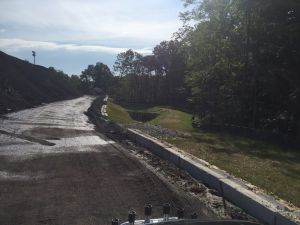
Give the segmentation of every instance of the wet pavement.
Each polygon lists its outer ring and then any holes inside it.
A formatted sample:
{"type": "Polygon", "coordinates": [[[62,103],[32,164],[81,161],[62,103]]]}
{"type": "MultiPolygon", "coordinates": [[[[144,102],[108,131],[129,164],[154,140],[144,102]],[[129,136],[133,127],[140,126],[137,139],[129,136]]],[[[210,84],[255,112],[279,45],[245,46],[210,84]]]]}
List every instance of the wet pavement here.
{"type": "Polygon", "coordinates": [[[109,224],[112,217],[118,217],[122,220],[126,219],[128,210],[135,209],[139,218],[143,218],[143,206],[147,203],[153,204],[155,216],[160,216],[162,204],[169,201],[172,205],[172,213],[179,207],[185,207],[187,215],[195,211],[202,217],[211,217],[215,215],[192,195],[177,188],[152,171],[125,147],[120,145],[103,134],[96,132],[94,125],[89,122],[88,118],[84,113],[93,101],[93,97],[85,96],[72,100],[57,102],[5,115],[0,117],[0,225],[25,224],[109,224]]]}

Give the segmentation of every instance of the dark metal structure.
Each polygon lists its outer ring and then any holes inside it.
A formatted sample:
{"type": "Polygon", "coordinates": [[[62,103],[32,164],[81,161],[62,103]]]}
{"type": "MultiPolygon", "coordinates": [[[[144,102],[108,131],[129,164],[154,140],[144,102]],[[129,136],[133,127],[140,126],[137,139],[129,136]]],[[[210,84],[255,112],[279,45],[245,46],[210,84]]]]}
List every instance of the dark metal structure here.
{"type": "Polygon", "coordinates": [[[35,65],[35,60],[36,52],[34,51],[32,51],[32,55],[34,58],[34,63],[35,65]]]}
{"type": "MultiPolygon", "coordinates": [[[[170,217],[170,209],[171,207],[168,203],[163,205],[163,217],[161,218],[155,218],[151,219],[152,205],[150,204],[145,205],[145,219],[143,220],[135,220],[136,216],[136,215],[135,211],[130,211],[128,217],[128,221],[121,224],[122,225],[261,225],[258,223],[249,221],[233,220],[228,220],[220,219],[222,220],[210,219],[198,219],[198,217],[196,213],[192,214],[190,218],[191,219],[185,219],[184,216],[184,209],[182,208],[177,209],[177,217],[170,217]]],[[[112,221],[112,225],[117,225],[119,224],[119,220],[117,219],[113,219],[112,221]]]]}

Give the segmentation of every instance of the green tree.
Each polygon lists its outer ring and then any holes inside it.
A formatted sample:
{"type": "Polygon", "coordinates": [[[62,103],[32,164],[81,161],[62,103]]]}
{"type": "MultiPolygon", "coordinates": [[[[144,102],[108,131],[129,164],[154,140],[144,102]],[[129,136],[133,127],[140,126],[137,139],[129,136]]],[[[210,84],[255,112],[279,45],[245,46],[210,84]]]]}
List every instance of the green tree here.
{"type": "Polygon", "coordinates": [[[300,54],[299,44],[300,32],[299,26],[300,12],[300,2],[293,0],[284,1],[276,0],[257,1],[249,0],[238,0],[234,1],[224,0],[214,0],[194,1],[186,0],[185,4],[193,9],[182,14],[182,18],[187,25],[190,20],[194,20],[196,25],[184,30],[179,37],[188,52],[188,66],[189,72],[187,83],[192,92],[191,99],[198,114],[212,122],[241,124],[241,125],[274,130],[293,135],[299,134],[299,75],[298,77],[300,54]]]}
{"type": "Polygon", "coordinates": [[[184,83],[184,79],[186,68],[186,54],[179,41],[170,40],[172,41],[164,41],[162,42],[154,48],[153,53],[156,60],[156,74],[160,77],[164,77],[164,83],[163,88],[164,92],[160,94],[166,97],[166,102],[171,105],[180,105],[184,104],[186,97],[186,89],[184,83]]]}
{"type": "Polygon", "coordinates": [[[97,61],[96,65],[88,65],[88,67],[81,73],[80,77],[81,83],[82,81],[82,86],[85,91],[87,91],[92,88],[96,88],[94,87],[100,88],[105,92],[109,93],[110,92],[110,88],[112,85],[113,79],[113,75],[110,70],[108,66],[102,63],[98,62],[97,61]]]}

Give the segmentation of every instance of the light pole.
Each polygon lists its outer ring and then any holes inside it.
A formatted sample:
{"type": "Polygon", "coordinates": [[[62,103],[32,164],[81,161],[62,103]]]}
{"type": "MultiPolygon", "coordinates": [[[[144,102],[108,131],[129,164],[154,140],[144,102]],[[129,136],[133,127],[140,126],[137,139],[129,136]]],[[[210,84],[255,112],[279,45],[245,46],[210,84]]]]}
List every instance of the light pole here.
{"type": "Polygon", "coordinates": [[[34,63],[35,65],[35,60],[36,52],[34,51],[32,51],[32,55],[34,58],[34,63]]]}

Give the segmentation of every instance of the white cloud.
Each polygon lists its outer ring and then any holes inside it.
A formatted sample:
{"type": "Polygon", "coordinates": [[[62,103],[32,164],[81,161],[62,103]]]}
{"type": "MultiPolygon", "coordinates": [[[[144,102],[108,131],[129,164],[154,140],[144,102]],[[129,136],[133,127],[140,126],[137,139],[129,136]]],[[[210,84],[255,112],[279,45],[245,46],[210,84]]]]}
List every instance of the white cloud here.
{"type": "MultiPolygon", "coordinates": [[[[32,50],[56,51],[59,50],[71,51],[94,52],[99,52],[111,54],[117,54],[125,51],[129,48],[118,48],[106,46],[96,45],[88,45],[66,44],[61,44],[53,42],[37,41],[31,41],[20,39],[0,39],[0,49],[4,51],[12,53],[12,52],[16,52],[27,49],[32,50]]],[[[144,48],[140,49],[132,49],[142,54],[149,54],[153,51],[149,48],[144,48]]]]}
{"type": "Polygon", "coordinates": [[[2,29],[4,28],[0,29],[0,33],[2,33],[6,32],[6,29],[2,29]]]}
{"type": "Polygon", "coordinates": [[[43,58],[39,57],[41,65],[58,67],[70,73],[79,73],[88,63],[96,62],[100,59],[105,63],[112,66],[115,55],[130,48],[143,54],[150,54],[154,46],[165,40],[169,40],[181,25],[178,15],[183,9],[182,0],[50,0],[0,0],[0,30],[5,28],[4,32],[0,32],[0,50],[20,58],[24,58],[24,51],[32,50],[41,51],[54,51],[43,58]],[[54,54],[57,57],[49,57],[54,54]]]}
{"type": "MultiPolygon", "coordinates": [[[[0,0],[0,6],[1,9],[0,20],[4,24],[13,24],[24,30],[23,32],[32,33],[30,39],[37,38],[40,40],[54,41],[61,40],[89,40],[113,38],[133,38],[143,40],[152,40],[156,42],[171,38],[172,33],[179,28],[181,23],[177,17],[179,12],[179,8],[171,8],[175,5],[181,5],[180,0],[149,0],[87,0],[83,1],[75,0],[53,0],[49,1],[25,0],[0,0]]],[[[17,36],[23,38],[25,36],[17,36]]]]}

